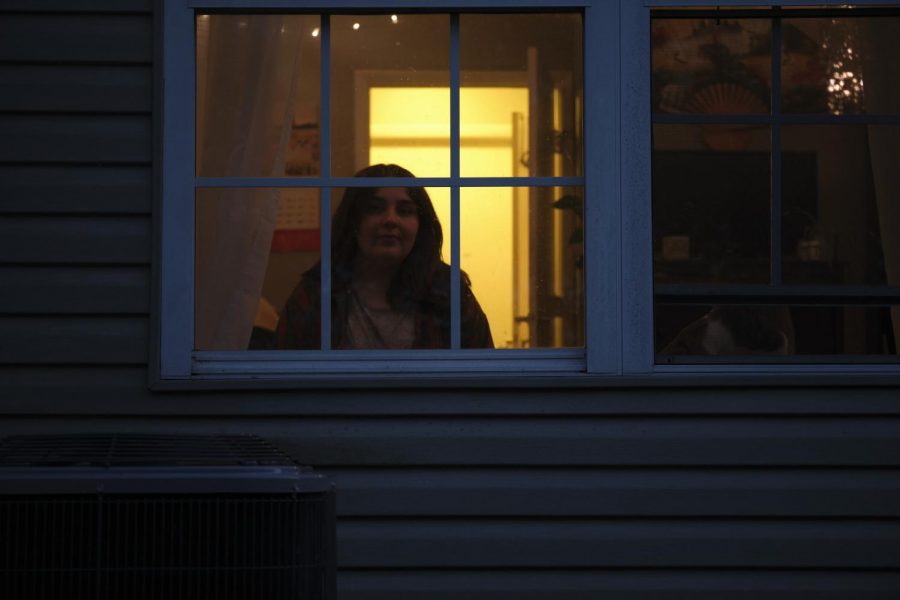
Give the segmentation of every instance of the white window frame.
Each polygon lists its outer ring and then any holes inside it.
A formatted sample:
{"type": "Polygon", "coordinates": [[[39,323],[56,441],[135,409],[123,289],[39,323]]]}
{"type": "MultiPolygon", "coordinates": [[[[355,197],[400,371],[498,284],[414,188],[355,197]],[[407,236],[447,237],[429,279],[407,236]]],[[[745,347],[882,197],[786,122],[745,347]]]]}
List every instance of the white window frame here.
{"type": "MultiPolygon", "coordinates": [[[[585,123],[584,139],[603,141],[603,148],[585,141],[585,174],[569,183],[557,183],[583,185],[585,198],[604,197],[608,207],[586,201],[584,223],[586,230],[596,232],[586,240],[585,255],[605,256],[604,264],[617,264],[618,236],[602,234],[604,226],[611,235],[618,231],[617,220],[608,210],[617,208],[618,185],[617,141],[599,133],[617,129],[617,85],[608,85],[611,75],[618,71],[616,2],[585,0],[518,1],[496,0],[427,1],[405,0],[383,3],[364,0],[164,0],[162,171],[159,289],[159,370],[161,379],[300,378],[354,374],[383,375],[521,373],[619,373],[619,349],[616,344],[588,344],[582,349],[367,351],[300,350],[215,352],[193,351],[194,261],[194,188],[208,182],[194,175],[194,11],[222,9],[329,11],[342,10],[425,10],[454,12],[483,9],[526,11],[535,9],[584,11],[585,55],[610,57],[604,64],[594,64],[585,71],[586,94],[594,105],[611,107],[585,123]],[[616,193],[599,194],[602,189],[616,193]]],[[[588,261],[585,285],[587,306],[612,306],[618,296],[615,271],[588,261]]],[[[586,339],[620,339],[615,310],[586,315],[586,339]]],[[[458,177],[458,166],[449,179],[451,185],[528,185],[542,178],[507,178],[503,182],[458,177]]],[[[309,181],[286,178],[257,178],[257,185],[276,186],[310,185],[309,181]]],[[[454,267],[458,269],[459,227],[451,224],[454,267]]],[[[447,185],[447,179],[418,178],[423,185],[447,185]]],[[[322,122],[329,122],[327,107],[323,102],[322,122]]],[[[323,248],[328,244],[328,227],[323,227],[323,248]]],[[[458,140],[458,120],[451,120],[453,129],[458,140]]],[[[229,185],[227,179],[215,178],[216,185],[229,185]]],[[[331,185],[341,186],[340,178],[331,177],[331,185]]]]}
{"type": "MultiPolygon", "coordinates": [[[[150,376],[158,383],[191,380],[280,380],[304,383],[329,380],[343,386],[358,381],[487,383],[498,376],[500,382],[531,385],[538,377],[555,384],[593,385],[700,384],[718,385],[794,381],[806,383],[830,373],[851,382],[900,383],[900,365],[736,364],[659,365],[655,363],[650,174],[650,9],[716,5],[726,7],[767,5],[759,0],[402,0],[379,2],[371,0],[163,0],[161,164],[157,229],[158,346],[154,350],[159,369],[150,376]],[[193,352],[194,260],[194,145],[194,11],[219,9],[329,11],[339,10],[458,11],[493,9],[516,11],[541,10],[580,10],[584,16],[584,151],[585,303],[585,349],[377,351],[269,351],[193,352]]],[[[844,0],[795,0],[779,6],[843,5],[844,0]]],[[[267,179],[267,185],[293,186],[297,180],[267,179]]],[[[866,5],[896,5],[899,0],[869,0],[866,5]]],[[[327,108],[323,106],[322,121],[328,122],[327,108]]]]}

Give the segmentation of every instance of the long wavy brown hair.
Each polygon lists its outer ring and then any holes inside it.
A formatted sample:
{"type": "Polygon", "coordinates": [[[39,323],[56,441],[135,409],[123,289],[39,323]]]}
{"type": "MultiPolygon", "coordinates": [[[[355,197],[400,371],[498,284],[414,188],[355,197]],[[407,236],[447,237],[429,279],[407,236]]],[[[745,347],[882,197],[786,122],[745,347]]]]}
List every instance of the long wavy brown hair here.
{"type": "MultiPolygon", "coordinates": [[[[446,296],[449,281],[447,267],[442,261],[443,232],[429,195],[422,186],[404,188],[417,208],[419,223],[417,237],[409,254],[402,263],[389,286],[388,299],[394,309],[408,310],[418,302],[436,301],[435,293],[441,297],[446,296]]],[[[358,251],[357,238],[359,227],[366,206],[374,197],[377,187],[348,187],[333,218],[332,235],[332,283],[334,292],[339,293],[349,288],[358,251]]],[[[413,178],[413,173],[395,164],[375,164],[360,170],[354,177],[380,177],[413,178]]]]}

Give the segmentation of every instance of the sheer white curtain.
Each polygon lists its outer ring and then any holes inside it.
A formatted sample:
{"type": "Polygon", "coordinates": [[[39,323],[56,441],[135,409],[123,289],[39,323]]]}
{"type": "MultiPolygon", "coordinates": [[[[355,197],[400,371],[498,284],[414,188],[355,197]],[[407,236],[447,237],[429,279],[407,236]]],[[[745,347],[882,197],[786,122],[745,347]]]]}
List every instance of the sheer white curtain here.
{"type": "MultiPolygon", "coordinates": [[[[900,286],[900,126],[868,126],[869,147],[878,214],[880,235],[882,241],[887,281],[889,285],[900,286]]],[[[865,91],[867,111],[873,114],[896,113],[900,104],[900,72],[897,65],[897,59],[900,55],[900,35],[898,35],[897,19],[868,19],[861,33],[864,41],[865,91]]],[[[900,308],[894,307],[891,312],[895,345],[900,346],[900,308]]]]}
{"type": "MultiPolygon", "coordinates": [[[[197,173],[202,176],[284,176],[285,154],[291,131],[292,111],[299,73],[301,32],[296,17],[280,15],[216,15],[199,17],[197,36],[197,173]]],[[[218,189],[200,189],[196,202],[195,293],[195,348],[205,350],[240,350],[247,349],[259,300],[275,226],[279,198],[277,189],[218,189]]]]}

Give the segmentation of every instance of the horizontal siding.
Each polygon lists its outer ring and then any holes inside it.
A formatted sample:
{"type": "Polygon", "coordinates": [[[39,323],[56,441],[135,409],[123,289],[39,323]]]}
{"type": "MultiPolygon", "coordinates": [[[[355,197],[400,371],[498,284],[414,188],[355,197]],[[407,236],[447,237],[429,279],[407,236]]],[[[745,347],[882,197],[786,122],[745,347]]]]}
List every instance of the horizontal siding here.
{"type": "Polygon", "coordinates": [[[476,517],[584,517],[588,516],[621,517],[715,516],[720,517],[900,517],[900,469],[865,470],[843,469],[763,469],[693,468],[596,469],[546,468],[512,469],[493,468],[473,469],[446,468],[438,470],[420,469],[329,470],[338,490],[338,515],[348,517],[476,517]]]}
{"type": "Polygon", "coordinates": [[[895,600],[900,592],[900,572],[793,571],[725,570],[706,571],[693,569],[689,571],[661,570],[560,571],[548,570],[534,571],[492,569],[443,571],[427,570],[356,571],[342,572],[338,581],[339,596],[344,600],[459,600],[649,600],[895,600]]]}
{"type": "Polygon", "coordinates": [[[37,14],[21,14],[14,13],[4,15],[0,22],[0,62],[55,63],[149,63],[152,58],[152,19],[149,15],[37,14]]]}
{"type": "Polygon", "coordinates": [[[29,163],[103,163],[110,164],[133,163],[148,163],[152,157],[152,131],[150,116],[122,115],[34,115],[0,114],[0,162],[29,163]]]}
{"type": "Polygon", "coordinates": [[[4,0],[1,10],[8,11],[87,13],[96,12],[129,13],[151,12],[154,0],[4,0]]]}
{"type": "Polygon", "coordinates": [[[4,283],[0,290],[0,314],[135,314],[148,312],[150,301],[150,267],[57,267],[10,267],[0,266],[0,280],[4,283]]]}
{"type": "Polygon", "coordinates": [[[151,192],[152,174],[150,166],[42,165],[0,165],[0,213],[32,213],[36,214],[61,213],[81,213],[150,214],[152,193],[151,192]]]}
{"type": "Polygon", "coordinates": [[[73,65],[67,66],[45,65],[0,65],[0,111],[33,112],[80,112],[149,113],[152,107],[152,69],[148,66],[89,66],[73,65]]]}
{"type": "MultiPolygon", "coordinates": [[[[123,416],[104,419],[102,426],[106,430],[148,431],[253,432],[268,438],[305,463],[327,470],[333,467],[384,467],[417,466],[437,469],[466,466],[567,467],[809,467],[900,467],[900,419],[857,417],[788,418],[692,417],[519,417],[363,418],[350,416],[322,418],[255,417],[247,419],[208,416],[202,419],[167,420],[133,419],[123,416]]],[[[0,319],[0,331],[16,332],[16,343],[24,343],[35,327],[49,332],[63,325],[74,345],[82,335],[86,346],[99,343],[102,334],[117,339],[137,339],[146,333],[144,320],[72,318],[60,319],[0,319]]],[[[22,433],[66,430],[74,424],[44,416],[37,420],[19,419],[16,426],[22,433]]],[[[54,351],[60,360],[79,357],[78,347],[54,351]]],[[[107,350],[87,349],[115,362],[107,350]]],[[[173,403],[167,395],[159,395],[159,403],[173,403]]],[[[215,403],[219,395],[209,395],[208,402],[215,403]]],[[[90,420],[78,426],[92,426],[90,420]]]]}
{"type": "MultiPolygon", "coordinates": [[[[842,388],[808,388],[680,389],[650,388],[558,389],[548,388],[508,390],[452,388],[438,389],[317,389],[310,385],[277,390],[246,390],[236,393],[184,389],[155,393],[147,389],[148,376],[145,368],[102,367],[77,368],[43,366],[0,368],[0,381],[4,382],[4,394],[0,394],[0,413],[60,414],[105,415],[212,417],[258,418],[269,416],[327,416],[336,418],[368,416],[391,417],[417,416],[438,419],[455,416],[495,419],[538,415],[542,418],[567,417],[650,416],[664,414],[684,418],[718,416],[816,416],[867,415],[887,421],[900,414],[900,406],[894,388],[873,388],[849,390],[842,388]]],[[[240,382],[230,387],[242,390],[240,382]]]]}
{"type": "Polygon", "coordinates": [[[149,218],[126,216],[31,216],[0,216],[0,263],[44,263],[67,264],[89,263],[118,264],[146,263],[150,261],[151,227],[149,218]]]}
{"type": "Polygon", "coordinates": [[[750,520],[573,520],[549,522],[507,519],[501,521],[383,520],[373,520],[345,521],[338,523],[338,563],[341,568],[699,568],[875,568],[893,569],[900,567],[900,521],[750,520]]]}
{"type": "MultiPolygon", "coordinates": [[[[900,421],[875,418],[698,418],[508,418],[496,419],[451,417],[438,419],[343,419],[332,421],[310,420],[296,423],[296,431],[282,441],[309,463],[323,466],[364,465],[428,466],[449,465],[520,465],[543,466],[584,465],[635,466],[730,465],[753,466],[798,465],[807,466],[900,466],[900,421]]],[[[268,435],[280,437],[278,425],[268,435]]]]}
{"type": "Polygon", "coordinates": [[[55,363],[78,364],[139,364],[147,362],[148,334],[148,320],[144,317],[67,317],[0,317],[0,363],[15,364],[51,364],[55,363]]]}

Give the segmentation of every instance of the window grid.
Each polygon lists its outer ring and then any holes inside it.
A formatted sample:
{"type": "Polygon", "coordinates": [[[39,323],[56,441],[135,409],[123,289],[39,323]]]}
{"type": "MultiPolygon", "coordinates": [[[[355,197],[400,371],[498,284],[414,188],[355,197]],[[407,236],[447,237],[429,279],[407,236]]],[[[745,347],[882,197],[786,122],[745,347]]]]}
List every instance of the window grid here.
{"type": "MultiPolygon", "coordinates": [[[[444,11],[450,18],[450,177],[385,178],[331,177],[331,37],[330,16],[333,12],[320,12],[320,76],[321,80],[320,137],[320,177],[201,177],[193,176],[195,191],[204,188],[274,188],[314,187],[320,189],[321,263],[331,265],[331,191],[336,188],[359,187],[407,187],[411,185],[450,188],[451,258],[450,352],[461,350],[460,190],[464,187],[546,187],[585,186],[586,177],[582,176],[466,177],[460,176],[460,69],[459,12],[444,11]]],[[[290,363],[299,359],[311,370],[317,357],[332,361],[338,354],[331,351],[331,269],[321,269],[321,350],[305,351],[278,351],[277,359],[268,352],[242,352],[193,351],[195,373],[217,373],[230,371],[220,368],[236,359],[242,362],[252,358],[277,364],[270,369],[278,373],[291,372],[290,363]],[[205,369],[203,361],[210,361],[205,369]]],[[[558,359],[556,366],[549,365],[549,370],[573,371],[573,359],[583,366],[584,348],[539,349],[531,348],[526,353],[535,359],[558,359]]],[[[401,351],[375,351],[353,352],[361,370],[369,371],[380,362],[365,362],[375,358],[411,361],[415,355],[401,356],[401,351]]],[[[521,350],[493,349],[479,360],[497,358],[496,364],[500,365],[508,351],[521,354],[521,350]]],[[[441,351],[429,350],[428,354],[438,358],[454,356],[441,351]]],[[[519,6],[517,12],[527,11],[527,6],[519,6]]],[[[465,371],[479,370],[468,364],[465,371]]],[[[191,3],[199,7],[205,3],[191,3]]]]}
{"type": "MultiPolygon", "coordinates": [[[[460,174],[460,68],[459,13],[453,13],[450,17],[450,123],[451,179],[458,179],[460,174]]],[[[460,267],[460,186],[451,186],[451,330],[451,350],[458,350],[461,346],[460,267]]]]}
{"type": "MultiPolygon", "coordinates": [[[[320,18],[320,75],[321,79],[320,134],[321,139],[320,152],[320,173],[328,177],[331,171],[331,37],[330,15],[324,13],[320,18]]],[[[320,299],[320,326],[321,350],[328,351],[331,347],[331,295],[332,285],[330,268],[321,268],[320,273],[321,282],[320,299]]],[[[323,186],[320,190],[320,260],[322,265],[331,265],[331,189],[323,186]]]]}
{"type": "MultiPolygon", "coordinates": [[[[771,71],[770,108],[768,114],[736,114],[732,115],[676,114],[651,111],[651,125],[666,124],[700,125],[725,124],[766,125],[770,127],[771,168],[770,177],[770,285],[736,284],[653,284],[654,307],[658,303],[681,304],[783,304],[815,306],[885,307],[900,304],[900,286],[883,285],[857,286],[846,285],[784,284],[782,269],[782,157],[781,130],[784,125],[900,125],[900,114],[783,114],[781,107],[782,83],[781,73],[782,43],[782,18],[810,18],[900,16],[900,9],[893,7],[851,8],[817,6],[813,8],[795,8],[773,7],[765,9],[718,8],[689,10],[665,8],[651,9],[650,19],[695,19],[744,18],[767,19],[771,21],[771,71]]],[[[799,355],[779,357],[778,361],[789,364],[820,363],[900,363],[900,356],[856,355],[799,355]]],[[[693,363],[707,364],[772,363],[771,358],[750,356],[666,356],[665,364],[657,363],[655,368],[678,367],[693,363]]],[[[678,3],[685,7],[692,3],[678,3]]]]}
{"type": "Polygon", "coordinates": [[[877,8],[848,10],[832,9],[810,9],[787,11],[781,9],[710,11],[694,10],[690,11],[658,9],[652,12],[652,19],[684,18],[697,19],[721,18],[725,13],[728,18],[764,18],[772,20],[771,63],[772,72],[771,105],[770,113],[761,115],[742,114],[728,115],[677,114],[653,112],[652,124],[732,124],[767,125],[771,127],[771,224],[770,259],[771,287],[748,285],[744,286],[668,284],[655,287],[656,297],[672,301],[704,297],[726,302],[730,297],[734,301],[761,300],[772,302],[797,296],[804,297],[807,302],[815,302],[816,297],[821,297],[831,303],[837,298],[864,304],[872,300],[879,304],[900,302],[900,286],[841,286],[836,291],[833,286],[792,285],[788,288],[772,289],[783,285],[781,269],[782,240],[781,235],[781,128],[786,125],[829,125],[848,124],[871,125],[900,125],[900,114],[833,115],[829,114],[781,114],[781,18],[853,16],[899,16],[899,9],[877,8]]]}
{"type": "Polygon", "coordinates": [[[781,113],[781,58],[782,38],[781,19],[776,17],[772,21],[771,44],[771,70],[772,84],[770,92],[771,113],[774,121],[770,131],[771,139],[771,174],[770,239],[770,284],[778,288],[782,283],[782,185],[781,128],[779,120],[781,113]]]}

